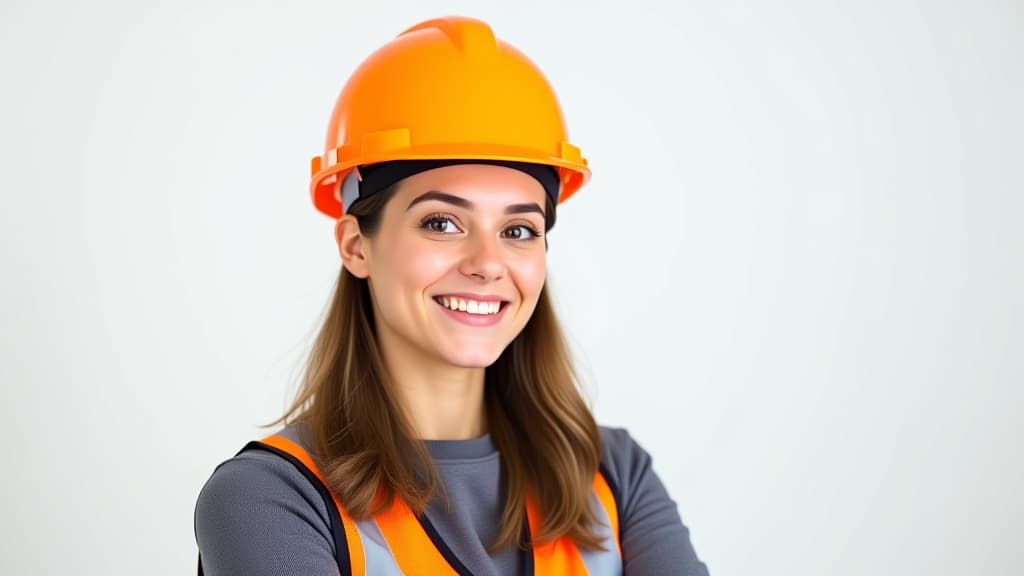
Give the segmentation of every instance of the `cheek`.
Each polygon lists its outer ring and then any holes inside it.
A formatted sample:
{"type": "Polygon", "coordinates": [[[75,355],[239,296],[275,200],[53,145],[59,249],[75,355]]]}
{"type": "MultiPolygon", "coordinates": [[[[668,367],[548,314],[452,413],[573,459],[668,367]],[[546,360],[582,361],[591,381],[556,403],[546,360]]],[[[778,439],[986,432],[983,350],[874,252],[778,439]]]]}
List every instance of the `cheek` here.
{"type": "Polygon", "coordinates": [[[396,274],[401,275],[408,288],[415,291],[426,289],[449,273],[452,268],[456,263],[452,255],[426,242],[410,242],[398,245],[391,255],[390,261],[396,274]]]}
{"type": "Polygon", "coordinates": [[[536,255],[532,255],[517,262],[514,270],[515,276],[515,281],[523,299],[529,301],[533,301],[537,299],[546,279],[546,258],[544,253],[536,255]]]}

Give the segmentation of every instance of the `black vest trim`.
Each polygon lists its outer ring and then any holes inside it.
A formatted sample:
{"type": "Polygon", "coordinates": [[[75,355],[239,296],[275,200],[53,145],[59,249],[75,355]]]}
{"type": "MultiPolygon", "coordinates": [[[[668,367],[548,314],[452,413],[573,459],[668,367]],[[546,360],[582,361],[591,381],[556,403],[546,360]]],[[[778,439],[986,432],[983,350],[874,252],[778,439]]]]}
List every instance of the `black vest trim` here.
{"type": "Polygon", "coordinates": [[[532,536],[531,536],[528,517],[524,515],[521,539],[522,543],[526,546],[525,554],[522,553],[524,574],[527,576],[534,576],[535,571],[532,536]]]}
{"type": "Polygon", "coordinates": [[[447,544],[444,541],[426,515],[416,515],[417,520],[431,541],[447,562],[456,572],[460,576],[474,576],[457,557],[447,544]]]}
{"type": "Polygon", "coordinates": [[[608,485],[614,499],[616,511],[619,521],[619,533],[614,535],[619,542],[621,547],[621,528],[623,524],[623,511],[621,507],[622,500],[621,497],[621,493],[617,484],[612,478],[606,466],[602,462],[599,466],[599,472],[608,485]]]}

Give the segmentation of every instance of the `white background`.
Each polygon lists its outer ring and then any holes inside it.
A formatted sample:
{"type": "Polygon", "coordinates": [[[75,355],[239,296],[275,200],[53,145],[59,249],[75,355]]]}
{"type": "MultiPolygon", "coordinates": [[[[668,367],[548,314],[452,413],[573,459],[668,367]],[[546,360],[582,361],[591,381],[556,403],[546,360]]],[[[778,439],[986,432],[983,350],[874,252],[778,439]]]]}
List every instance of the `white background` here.
{"type": "Polygon", "coordinates": [[[712,574],[1024,574],[1024,424],[1024,306],[1024,199],[1024,8],[1016,1],[548,2],[5,2],[0,10],[0,209],[3,493],[0,574],[189,574],[194,570],[193,512],[196,495],[216,464],[229,457],[284,409],[339,266],[330,220],[314,211],[307,194],[309,159],[321,151],[330,110],[348,74],[369,52],[421,19],[454,12],[481,17],[543,67],[561,97],[571,136],[595,169],[592,182],[563,206],[551,237],[550,276],[599,421],[627,427],[650,452],[712,574]]]}

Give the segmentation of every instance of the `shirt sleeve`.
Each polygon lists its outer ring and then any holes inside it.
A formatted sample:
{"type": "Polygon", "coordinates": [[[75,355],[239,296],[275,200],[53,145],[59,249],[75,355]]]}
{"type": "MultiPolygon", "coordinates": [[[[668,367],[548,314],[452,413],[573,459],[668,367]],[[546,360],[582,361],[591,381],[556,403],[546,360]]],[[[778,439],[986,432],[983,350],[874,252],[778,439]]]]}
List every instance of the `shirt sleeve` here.
{"type": "Polygon", "coordinates": [[[707,565],[699,559],[690,540],[689,530],[682,522],[676,502],[669,496],[662,482],[653,470],[651,457],[624,429],[602,427],[602,462],[609,476],[608,481],[617,488],[621,545],[623,557],[624,575],[658,576],[662,575],[685,576],[708,576],[707,565]]]}
{"type": "Polygon", "coordinates": [[[273,454],[258,452],[245,452],[220,464],[202,488],[197,500],[195,511],[195,534],[205,576],[257,576],[288,575],[339,576],[327,509],[320,495],[307,479],[287,461],[273,454]]]}

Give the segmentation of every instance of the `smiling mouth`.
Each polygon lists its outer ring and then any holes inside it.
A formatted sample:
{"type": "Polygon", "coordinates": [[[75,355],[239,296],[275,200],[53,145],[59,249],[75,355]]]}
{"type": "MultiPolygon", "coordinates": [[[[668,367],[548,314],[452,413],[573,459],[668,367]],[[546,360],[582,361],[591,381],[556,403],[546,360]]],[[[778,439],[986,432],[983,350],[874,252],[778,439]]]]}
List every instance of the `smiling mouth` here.
{"type": "Polygon", "coordinates": [[[444,307],[454,311],[459,311],[474,315],[487,316],[498,314],[508,303],[507,301],[480,302],[475,300],[443,296],[438,296],[433,298],[435,302],[444,307]]]}

